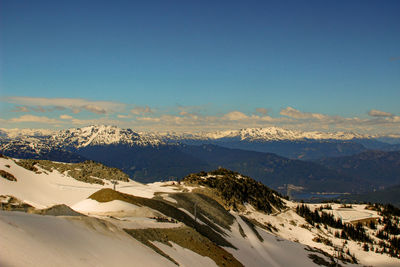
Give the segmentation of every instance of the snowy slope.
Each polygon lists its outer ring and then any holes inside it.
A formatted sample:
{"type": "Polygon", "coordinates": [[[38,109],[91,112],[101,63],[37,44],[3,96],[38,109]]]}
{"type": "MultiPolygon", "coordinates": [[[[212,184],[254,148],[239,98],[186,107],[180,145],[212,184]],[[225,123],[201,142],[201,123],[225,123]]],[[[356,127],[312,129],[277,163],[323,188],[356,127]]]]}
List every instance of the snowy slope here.
{"type": "Polygon", "coordinates": [[[145,146],[146,145],[156,145],[161,144],[161,141],[155,138],[151,138],[143,137],[138,134],[130,129],[123,129],[113,126],[109,126],[102,125],[98,126],[91,126],[80,128],[74,128],[66,130],[61,131],[51,137],[56,143],[76,147],[76,148],[85,147],[91,145],[105,145],[114,144],[137,145],[145,146]]]}
{"type": "Polygon", "coordinates": [[[81,218],[45,216],[15,212],[0,211],[0,266],[130,266],[134,265],[139,266],[177,266],[131,237],[121,229],[109,223],[92,218],[81,218]]]}
{"type": "MultiPolygon", "coordinates": [[[[104,180],[105,185],[91,184],[79,181],[73,178],[66,173],[61,173],[56,170],[49,172],[40,169],[41,173],[37,173],[28,170],[16,164],[13,159],[0,158],[0,169],[9,172],[17,178],[17,182],[8,181],[4,179],[0,179],[0,195],[11,195],[18,198],[35,207],[40,208],[49,207],[56,204],[65,204],[69,206],[73,205],[89,196],[95,192],[103,188],[112,188],[113,186],[110,181],[104,180]]],[[[144,197],[153,197],[155,191],[173,191],[173,189],[162,187],[163,184],[159,183],[144,185],[131,180],[128,182],[119,181],[117,186],[119,191],[126,193],[144,197]]]]}
{"type": "MultiPolygon", "coordinates": [[[[55,170],[49,172],[41,169],[37,172],[28,170],[16,164],[14,159],[0,157],[0,169],[13,175],[18,181],[10,181],[0,177],[0,195],[12,195],[37,208],[43,208],[58,204],[65,204],[90,217],[58,217],[30,214],[13,211],[0,211],[0,266],[14,265],[19,266],[126,266],[134,263],[140,266],[169,266],[174,264],[127,234],[123,229],[138,229],[149,228],[172,229],[185,226],[182,222],[158,221],[151,218],[165,216],[160,212],[142,205],[137,205],[116,199],[105,203],[87,198],[100,189],[113,187],[107,179],[104,186],[77,181],[66,173],[61,173],[55,170]]],[[[314,254],[329,262],[330,258],[312,249],[318,248],[331,255],[335,252],[330,247],[312,240],[324,230],[302,228],[306,221],[292,210],[298,203],[286,201],[288,208],[283,211],[268,215],[257,211],[250,204],[245,211],[238,213],[231,211],[234,219],[230,229],[220,228],[226,238],[235,248],[223,247],[245,266],[315,266],[309,254],[314,254]],[[255,219],[261,224],[269,223],[278,230],[269,232],[256,226],[256,230],[263,240],[260,240],[254,231],[239,215],[255,219]]],[[[144,185],[133,181],[119,183],[116,188],[120,192],[146,198],[160,197],[172,204],[178,204],[172,193],[181,192],[189,192],[196,188],[170,182],[144,185]]],[[[214,266],[215,262],[211,258],[201,255],[174,242],[169,246],[162,242],[155,241],[151,243],[172,258],[182,266],[214,266]]],[[[400,260],[385,255],[364,252],[359,244],[349,241],[348,247],[364,265],[383,266],[399,266],[400,260]]],[[[361,205],[350,218],[356,219],[364,215],[361,205]]],[[[194,219],[194,215],[187,209],[178,208],[194,219]]],[[[343,240],[332,238],[334,244],[341,245],[343,240]]],[[[207,226],[206,221],[198,222],[202,225],[207,226]]],[[[345,266],[354,266],[348,262],[345,266]]]]}
{"type": "MultiPolygon", "coordinates": [[[[325,229],[322,227],[318,228],[312,227],[301,217],[294,211],[298,203],[287,201],[288,209],[278,213],[267,215],[256,211],[253,207],[249,206],[247,212],[249,218],[253,218],[260,222],[267,222],[277,229],[276,234],[281,238],[307,245],[314,248],[320,249],[331,255],[338,254],[333,247],[349,249],[352,254],[358,259],[359,263],[365,266],[379,266],[393,267],[400,266],[400,260],[389,256],[385,254],[371,252],[365,252],[362,247],[362,243],[356,241],[343,239],[334,237],[336,229],[329,227],[325,229]],[[320,242],[315,242],[314,238],[320,236],[332,240],[333,246],[328,246],[320,242]]],[[[349,221],[349,218],[356,221],[361,219],[374,217],[379,218],[380,216],[374,211],[365,211],[366,205],[353,205],[353,208],[346,211],[347,221],[349,221]]],[[[339,204],[332,204],[332,210],[327,210],[339,217],[342,210],[339,204]]],[[[324,204],[308,204],[312,210],[324,204]]],[[[373,235],[370,229],[371,237],[373,235]]]]}

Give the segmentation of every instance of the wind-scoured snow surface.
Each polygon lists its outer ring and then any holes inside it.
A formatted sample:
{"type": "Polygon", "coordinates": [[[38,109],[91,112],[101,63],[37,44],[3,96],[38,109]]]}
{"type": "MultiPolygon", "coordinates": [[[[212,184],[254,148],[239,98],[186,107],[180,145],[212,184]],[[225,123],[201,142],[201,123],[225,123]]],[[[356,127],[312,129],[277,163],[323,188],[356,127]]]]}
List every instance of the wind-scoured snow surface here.
{"type": "Polygon", "coordinates": [[[176,266],[172,262],[161,256],[135,239],[131,237],[121,229],[109,223],[88,217],[73,218],[35,215],[18,212],[12,212],[0,211],[0,266],[176,266]]]}

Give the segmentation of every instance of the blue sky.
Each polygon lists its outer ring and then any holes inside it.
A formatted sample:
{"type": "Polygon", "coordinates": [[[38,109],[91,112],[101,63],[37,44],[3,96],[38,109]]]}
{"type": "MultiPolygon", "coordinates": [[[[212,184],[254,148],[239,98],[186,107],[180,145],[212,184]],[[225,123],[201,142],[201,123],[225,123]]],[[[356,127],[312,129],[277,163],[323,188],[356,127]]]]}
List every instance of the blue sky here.
{"type": "Polygon", "coordinates": [[[277,126],[314,130],[350,130],[366,132],[398,133],[400,129],[400,1],[133,1],[12,1],[4,0],[0,2],[1,102],[0,121],[4,128],[25,127],[56,128],[77,127],[87,124],[107,123],[142,130],[207,130],[236,128],[277,126]]]}

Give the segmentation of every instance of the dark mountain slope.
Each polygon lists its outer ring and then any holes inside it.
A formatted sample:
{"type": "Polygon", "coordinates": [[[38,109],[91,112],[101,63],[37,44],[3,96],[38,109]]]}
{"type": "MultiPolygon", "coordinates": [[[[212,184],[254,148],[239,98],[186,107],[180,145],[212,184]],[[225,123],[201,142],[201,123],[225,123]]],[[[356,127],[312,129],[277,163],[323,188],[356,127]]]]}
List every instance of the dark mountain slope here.
{"type": "Polygon", "coordinates": [[[384,189],[373,192],[365,193],[366,194],[351,195],[342,200],[345,200],[343,201],[356,202],[363,202],[380,203],[385,204],[389,203],[396,206],[400,208],[400,185],[395,185],[397,186],[392,186],[384,189]]]}
{"type": "Polygon", "coordinates": [[[320,164],[337,171],[341,174],[354,177],[374,185],[377,187],[400,184],[400,151],[389,152],[377,151],[367,151],[353,156],[323,159],[316,162],[320,164]]]}
{"type": "Polygon", "coordinates": [[[193,145],[212,144],[228,148],[247,150],[268,153],[272,153],[292,159],[297,159],[308,160],[317,159],[325,157],[332,157],[353,155],[365,151],[366,149],[363,145],[355,142],[336,140],[326,140],[322,141],[314,140],[294,140],[272,141],[255,141],[241,140],[230,138],[222,138],[224,139],[210,140],[181,140],[180,142],[193,145]]]}
{"type": "Polygon", "coordinates": [[[258,210],[268,213],[285,208],[285,205],[277,192],[247,176],[222,168],[209,172],[202,172],[200,173],[187,175],[182,181],[184,183],[188,185],[197,185],[204,186],[213,190],[218,197],[223,201],[225,207],[229,209],[238,210],[238,206],[243,206],[248,203],[258,210]]]}
{"type": "Polygon", "coordinates": [[[191,172],[204,170],[211,168],[208,164],[197,157],[183,153],[180,147],[175,145],[143,146],[109,145],[101,146],[90,146],[78,149],[76,152],[83,156],[110,166],[118,168],[129,174],[131,178],[140,182],[152,182],[174,178],[179,178],[191,172]]]}
{"type": "Polygon", "coordinates": [[[276,188],[285,184],[293,184],[305,187],[306,191],[331,192],[335,191],[346,192],[355,190],[359,188],[359,183],[353,178],[339,174],[335,171],[311,162],[306,162],[298,160],[292,160],[269,153],[265,153],[235,149],[230,149],[212,145],[204,145],[200,146],[183,146],[182,151],[205,162],[213,168],[224,167],[251,177],[261,182],[266,185],[276,188]]]}
{"type": "Polygon", "coordinates": [[[86,160],[86,158],[70,150],[66,147],[60,146],[49,146],[44,142],[32,143],[27,140],[16,139],[14,140],[4,139],[0,138],[0,152],[5,155],[16,158],[25,159],[32,159],[49,160],[63,162],[69,162],[73,163],[82,162],[86,160]]]}

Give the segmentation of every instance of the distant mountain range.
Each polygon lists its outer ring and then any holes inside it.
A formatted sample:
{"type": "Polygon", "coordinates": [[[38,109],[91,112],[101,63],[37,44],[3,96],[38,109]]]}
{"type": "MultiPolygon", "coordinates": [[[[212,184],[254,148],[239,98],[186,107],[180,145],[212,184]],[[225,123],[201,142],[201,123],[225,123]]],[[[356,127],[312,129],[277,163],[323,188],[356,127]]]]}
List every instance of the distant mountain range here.
{"type": "Polygon", "coordinates": [[[144,135],[151,136],[169,143],[182,143],[192,145],[212,144],[224,147],[262,152],[272,153],[293,159],[311,160],[329,157],[336,157],[354,155],[370,149],[388,151],[395,151],[400,150],[400,136],[393,136],[389,137],[379,136],[365,135],[349,132],[338,132],[330,133],[313,131],[309,132],[290,130],[274,127],[268,128],[251,128],[228,131],[221,131],[210,133],[183,134],[173,133],[143,133],[144,135]]]}
{"type": "Polygon", "coordinates": [[[99,146],[117,145],[129,147],[151,147],[164,144],[160,139],[141,136],[130,129],[122,129],[117,127],[100,125],[102,126],[91,126],[80,128],[75,128],[59,131],[23,130],[19,131],[13,130],[0,130],[0,150],[7,155],[12,155],[18,158],[30,158],[45,159],[68,162],[78,162],[84,160],[85,157],[76,152],[84,147],[99,146]]]}
{"type": "Polygon", "coordinates": [[[383,186],[394,185],[399,173],[395,160],[400,158],[400,153],[378,152],[385,156],[378,157],[372,152],[366,152],[369,147],[376,149],[395,150],[396,144],[383,143],[373,137],[350,133],[329,133],[292,131],[274,127],[266,128],[196,134],[137,133],[130,129],[123,129],[112,126],[90,126],[57,131],[24,130],[19,132],[14,130],[0,130],[0,152],[8,156],[20,158],[46,159],[65,162],[79,162],[89,159],[122,169],[135,180],[142,182],[151,182],[169,179],[179,179],[188,173],[211,170],[220,167],[228,168],[251,176],[273,188],[284,188],[288,184],[299,186],[310,192],[368,192],[383,186]],[[371,161],[380,161],[376,168],[371,171],[371,161]],[[314,160],[309,162],[304,160],[314,160]]]}
{"type": "Polygon", "coordinates": [[[281,141],[314,140],[347,140],[367,138],[372,138],[372,136],[364,135],[348,132],[338,132],[330,133],[314,131],[309,132],[294,130],[290,130],[277,127],[270,127],[266,128],[249,128],[237,130],[220,131],[208,133],[196,133],[192,134],[180,133],[182,134],[174,133],[158,133],[157,135],[165,138],[168,140],[185,140],[183,139],[204,140],[232,139],[244,141],[281,141]]]}

